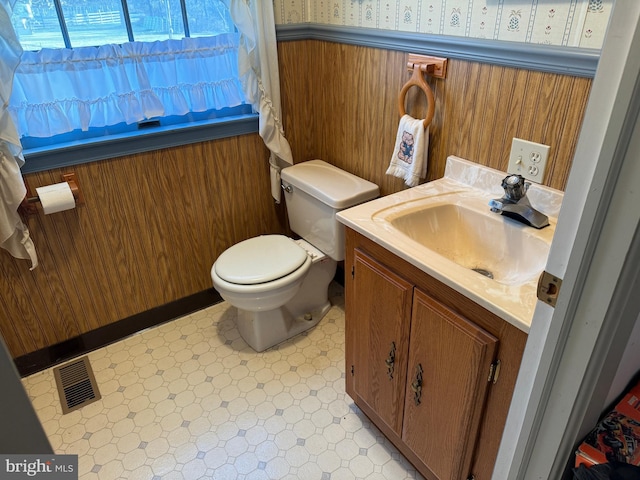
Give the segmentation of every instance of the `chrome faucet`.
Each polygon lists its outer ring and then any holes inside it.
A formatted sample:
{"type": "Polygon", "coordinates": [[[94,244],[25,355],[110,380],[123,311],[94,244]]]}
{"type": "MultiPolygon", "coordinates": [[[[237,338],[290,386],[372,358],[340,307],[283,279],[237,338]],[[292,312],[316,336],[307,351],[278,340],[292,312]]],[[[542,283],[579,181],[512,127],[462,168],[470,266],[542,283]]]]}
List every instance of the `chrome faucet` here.
{"type": "Polygon", "coordinates": [[[501,185],[505,191],[505,195],[499,199],[493,199],[489,203],[492,212],[498,213],[530,226],[540,229],[549,225],[548,217],[532,207],[526,195],[526,193],[530,185],[521,175],[515,174],[509,174],[503,180],[501,185]]]}

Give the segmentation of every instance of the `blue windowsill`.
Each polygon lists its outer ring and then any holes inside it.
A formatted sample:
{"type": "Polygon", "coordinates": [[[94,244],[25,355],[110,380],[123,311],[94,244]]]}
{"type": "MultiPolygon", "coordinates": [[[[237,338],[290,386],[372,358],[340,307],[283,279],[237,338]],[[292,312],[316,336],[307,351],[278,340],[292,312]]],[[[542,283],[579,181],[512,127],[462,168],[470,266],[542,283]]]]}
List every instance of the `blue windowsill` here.
{"type": "Polygon", "coordinates": [[[243,114],[188,123],[164,126],[148,127],[141,130],[92,139],[69,142],[52,146],[41,147],[24,150],[25,163],[21,169],[22,173],[31,173],[112,158],[182,145],[254,133],[258,132],[259,114],[243,114]]]}

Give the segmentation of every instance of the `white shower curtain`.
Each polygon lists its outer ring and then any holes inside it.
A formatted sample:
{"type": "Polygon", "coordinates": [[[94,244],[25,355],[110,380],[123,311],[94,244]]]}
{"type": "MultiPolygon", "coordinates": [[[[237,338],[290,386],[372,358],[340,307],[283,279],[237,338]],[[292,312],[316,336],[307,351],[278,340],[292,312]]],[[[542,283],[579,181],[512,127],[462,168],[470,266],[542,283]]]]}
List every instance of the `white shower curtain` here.
{"type": "Polygon", "coordinates": [[[273,3],[269,1],[247,0],[225,0],[234,22],[241,34],[239,54],[239,73],[245,96],[259,114],[259,133],[271,153],[270,164],[272,194],[277,204],[280,202],[280,168],[284,165],[293,163],[292,153],[288,142],[285,137],[281,117],[280,89],[273,3]]]}
{"type": "Polygon", "coordinates": [[[8,104],[11,93],[15,69],[19,63],[22,50],[11,21],[12,6],[16,0],[0,0],[0,246],[16,258],[31,260],[33,270],[38,264],[35,247],[29,235],[29,231],[22,221],[17,210],[26,193],[26,189],[21,175],[20,168],[24,163],[22,155],[22,148],[16,128],[8,110],[8,104]]]}

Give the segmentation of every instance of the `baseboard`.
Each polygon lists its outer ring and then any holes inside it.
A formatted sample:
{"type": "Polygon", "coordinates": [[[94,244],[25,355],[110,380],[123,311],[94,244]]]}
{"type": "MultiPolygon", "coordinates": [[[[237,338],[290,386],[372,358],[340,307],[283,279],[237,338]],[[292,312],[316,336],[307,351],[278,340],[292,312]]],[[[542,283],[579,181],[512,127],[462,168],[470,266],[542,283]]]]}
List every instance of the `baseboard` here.
{"type": "Polygon", "coordinates": [[[166,322],[218,303],[223,300],[215,289],[212,288],[140,313],[115,322],[62,342],[15,358],[14,362],[19,373],[23,377],[51,367],[65,361],[103,347],[146,329],[166,322]]]}
{"type": "Polygon", "coordinates": [[[344,263],[344,261],[340,261],[337,266],[335,275],[334,276],[334,281],[343,287],[345,286],[345,281],[344,283],[345,278],[344,263]]]}

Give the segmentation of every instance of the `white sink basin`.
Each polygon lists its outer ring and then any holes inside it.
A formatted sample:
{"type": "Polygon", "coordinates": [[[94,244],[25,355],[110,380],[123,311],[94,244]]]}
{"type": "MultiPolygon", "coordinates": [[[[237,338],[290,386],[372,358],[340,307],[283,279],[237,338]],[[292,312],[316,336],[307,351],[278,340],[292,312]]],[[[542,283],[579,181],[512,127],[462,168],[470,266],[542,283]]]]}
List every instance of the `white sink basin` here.
{"type": "Polygon", "coordinates": [[[488,202],[503,195],[501,182],[506,174],[453,156],[447,159],[445,177],[338,212],[337,217],[340,222],[372,240],[404,260],[467,297],[522,330],[528,332],[537,300],[536,291],[538,279],[545,267],[562,199],[562,192],[539,185],[532,185],[526,194],[533,206],[549,217],[550,225],[542,229],[533,228],[491,211],[488,202]]]}
{"type": "Polygon", "coordinates": [[[484,212],[475,210],[457,204],[445,203],[421,208],[413,208],[409,205],[380,212],[373,217],[385,221],[401,235],[404,235],[434,252],[461,266],[474,271],[502,284],[519,285],[538,277],[544,268],[549,250],[549,244],[527,233],[527,227],[493,213],[486,207],[484,212]]]}

